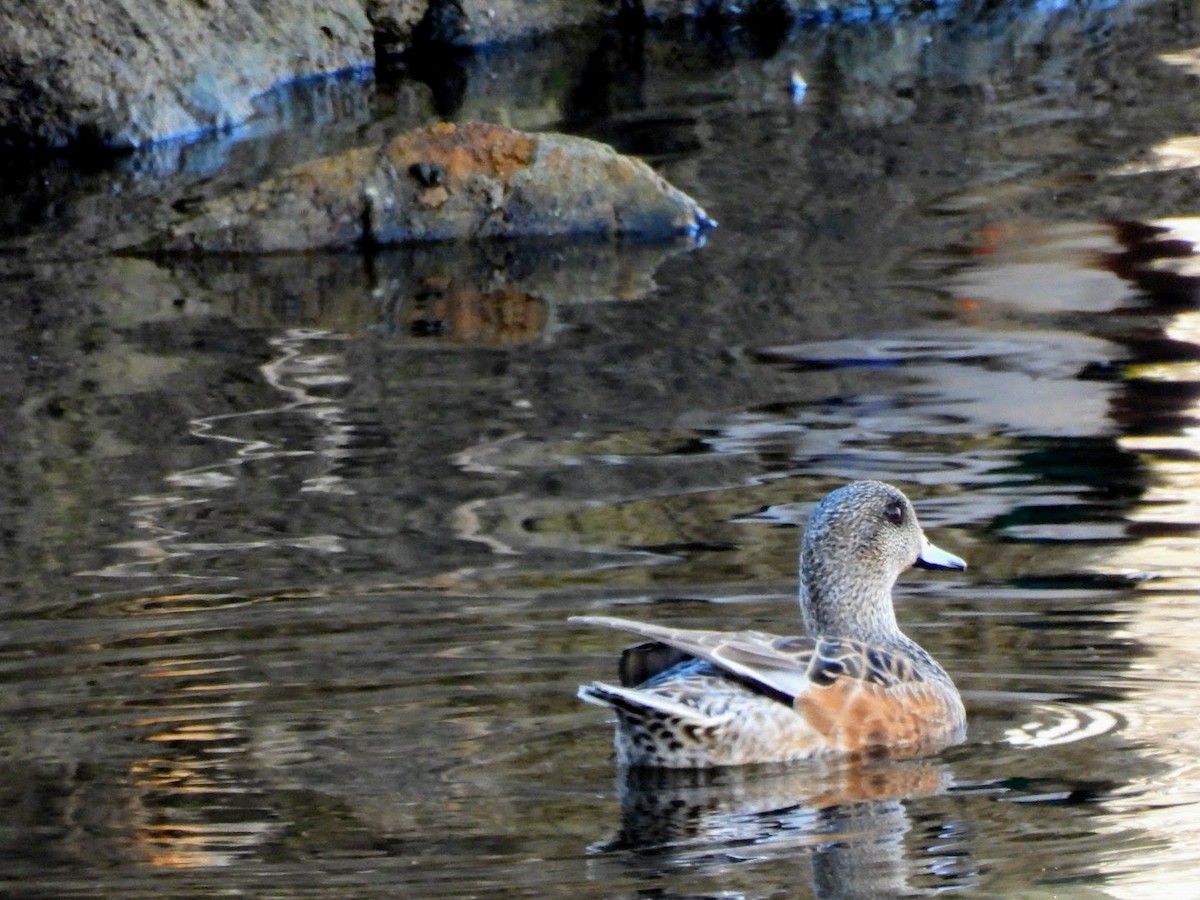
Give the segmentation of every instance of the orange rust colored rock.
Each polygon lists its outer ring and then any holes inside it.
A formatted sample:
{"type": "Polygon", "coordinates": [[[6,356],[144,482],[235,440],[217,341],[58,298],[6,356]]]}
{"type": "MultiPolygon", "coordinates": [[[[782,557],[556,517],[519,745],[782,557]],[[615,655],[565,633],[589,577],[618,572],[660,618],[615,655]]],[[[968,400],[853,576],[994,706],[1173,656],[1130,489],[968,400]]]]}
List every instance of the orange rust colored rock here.
{"type": "Polygon", "coordinates": [[[536,139],[531,136],[489,123],[468,123],[461,125],[442,123],[423,130],[399,136],[388,144],[385,153],[399,172],[414,164],[425,163],[438,167],[444,173],[450,192],[471,175],[481,174],[496,177],[506,181],[517,171],[531,163],[536,147],[536,139]]]}
{"type": "Polygon", "coordinates": [[[431,209],[436,209],[446,203],[449,198],[449,192],[446,187],[440,185],[423,190],[418,197],[418,201],[421,205],[431,209]]]}
{"type": "Polygon", "coordinates": [[[620,155],[609,146],[582,138],[558,134],[528,134],[490,123],[440,124],[396,136],[383,145],[364,147],[296,166],[252,188],[209,200],[157,240],[156,248],[172,252],[279,252],[325,247],[380,246],[417,241],[506,238],[555,235],[620,235],[652,240],[698,232],[714,224],[694,201],[668,183],[644,162],[620,155]]]}

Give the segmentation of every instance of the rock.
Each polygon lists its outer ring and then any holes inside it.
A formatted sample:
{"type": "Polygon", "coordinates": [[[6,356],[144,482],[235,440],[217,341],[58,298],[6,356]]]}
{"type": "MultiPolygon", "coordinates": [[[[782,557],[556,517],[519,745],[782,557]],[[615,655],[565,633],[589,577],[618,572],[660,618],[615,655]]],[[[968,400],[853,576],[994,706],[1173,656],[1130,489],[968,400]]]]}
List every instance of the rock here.
{"type": "Polygon", "coordinates": [[[7,0],[0,16],[0,146],[131,148],[237,125],[255,113],[255,97],[299,78],[373,66],[377,55],[424,48],[436,60],[446,59],[446,44],[477,45],[509,41],[624,15],[658,19],[701,16],[737,22],[740,29],[757,20],[765,34],[784,35],[791,20],[831,17],[834,12],[862,15],[904,8],[857,0],[260,0],[256,3],[214,0],[162,4],[160,0],[7,0]]]}
{"type": "Polygon", "coordinates": [[[411,46],[415,32],[428,13],[431,3],[426,0],[366,0],[365,9],[375,33],[375,46],[384,53],[399,53],[411,46]]]}
{"type": "Polygon", "coordinates": [[[781,13],[794,12],[811,7],[822,0],[639,0],[638,10],[647,18],[660,21],[690,18],[714,18],[735,20],[770,14],[777,15],[781,13]]]}
{"type": "Polygon", "coordinates": [[[693,233],[714,224],[693,200],[669,184],[643,162],[619,154],[605,144],[561,134],[533,134],[485,123],[441,124],[400,135],[380,146],[363,147],[295,167],[253,188],[208,200],[192,215],[149,244],[149,249],[170,252],[266,252],[396,244],[416,241],[566,235],[622,235],[651,240],[693,233]]]}
{"type": "MultiPolygon", "coordinates": [[[[617,10],[622,0],[507,0],[429,0],[426,12],[415,31],[417,40],[446,44],[479,45],[509,41],[534,34],[539,34],[598,21],[617,10]]],[[[380,4],[394,5],[401,0],[372,0],[380,4]]]]}
{"type": "Polygon", "coordinates": [[[11,144],[58,147],[78,142],[125,149],[245,121],[253,112],[252,99],[272,87],[295,78],[373,65],[372,31],[361,0],[271,0],[269,4],[228,2],[163,3],[158,0],[22,0],[5,4],[0,31],[0,137],[11,144]]]}

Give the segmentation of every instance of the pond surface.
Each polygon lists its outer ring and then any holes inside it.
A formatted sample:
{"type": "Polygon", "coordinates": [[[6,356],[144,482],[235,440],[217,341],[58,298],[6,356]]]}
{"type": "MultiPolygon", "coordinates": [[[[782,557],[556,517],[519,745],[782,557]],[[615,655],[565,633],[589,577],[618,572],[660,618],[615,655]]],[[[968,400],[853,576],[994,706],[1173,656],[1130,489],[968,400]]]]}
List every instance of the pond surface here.
{"type": "Polygon", "coordinates": [[[132,158],[106,171],[4,169],[0,401],[7,424],[0,454],[5,553],[0,563],[0,882],[20,896],[898,896],[952,889],[992,896],[1196,896],[1200,873],[1200,313],[1193,242],[1200,227],[1200,32],[1194,5],[1168,2],[1107,8],[1055,5],[800,30],[783,41],[745,32],[590,34],[457,60],[422,81],[351,85],[309,97],[298,130],[132,158]],[[794,560],[806,509],[829,489],[860,476],[891,480],[909,492],[933,540],[971,562],[966,574],[908,573],[896,591],[900,623],[951,671],[969,706],[968,740],[931,758],[673,775],[616,772],[606,714],[575,699],[577,684],[611,675],[623,637],[566,625],[569,614],[604,613],[705,627],[798,631],[794,560]],[[136,210],[305,152],[440,114],[578,131],[648,157],[722,223],[703,247],[503,246],[169,263],[97,253],[105,232],[137,227],[136,210]],[[809,85],[802,99],[788,93],[793,71],[809,85]]]}

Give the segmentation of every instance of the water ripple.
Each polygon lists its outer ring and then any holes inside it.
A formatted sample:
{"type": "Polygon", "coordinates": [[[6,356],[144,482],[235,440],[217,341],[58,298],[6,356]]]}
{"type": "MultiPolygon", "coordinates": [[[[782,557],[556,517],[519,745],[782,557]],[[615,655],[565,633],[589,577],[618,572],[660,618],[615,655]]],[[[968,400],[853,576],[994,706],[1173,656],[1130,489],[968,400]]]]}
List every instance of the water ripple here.
{"type": "Polygon", "coordinates": [[[1033,705],[1026,714],[1029,718],[1020,724],[1006,729],[1004,737],[1008,743],[1016,747],[1043,748],[1063,745],[1096,737],[1120,729],[1123,720],[1121,716],[1102,707],[1091,705],[1043,702],[1033,705]]]}

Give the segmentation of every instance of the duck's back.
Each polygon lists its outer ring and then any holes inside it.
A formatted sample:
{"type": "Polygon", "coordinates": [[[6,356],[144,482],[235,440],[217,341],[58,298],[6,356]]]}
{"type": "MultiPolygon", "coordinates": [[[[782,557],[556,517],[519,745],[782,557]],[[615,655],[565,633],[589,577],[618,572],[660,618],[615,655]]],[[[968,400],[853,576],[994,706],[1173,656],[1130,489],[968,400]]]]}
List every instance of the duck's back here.
{"type": "Polygon", "coordinates": [[[623,764],[668,767],[693,767],[793,761],[831,753],[855,753],[879,747],[923,747],[954,742],[965,728],[965,714],[959,695],[946,673],[914,643],[883,648],[845,639],[780,638],[755,632],[724,634],[659,628],[608,618],[597,622],[671,640],[630,647],[622,661],[623,686],[594,683],[581,689],[583,698],[613,707],[619,718],[615,747],[623,764]],[[639,683],[629,683],[638,674],[646,676],[639,683]]]}

